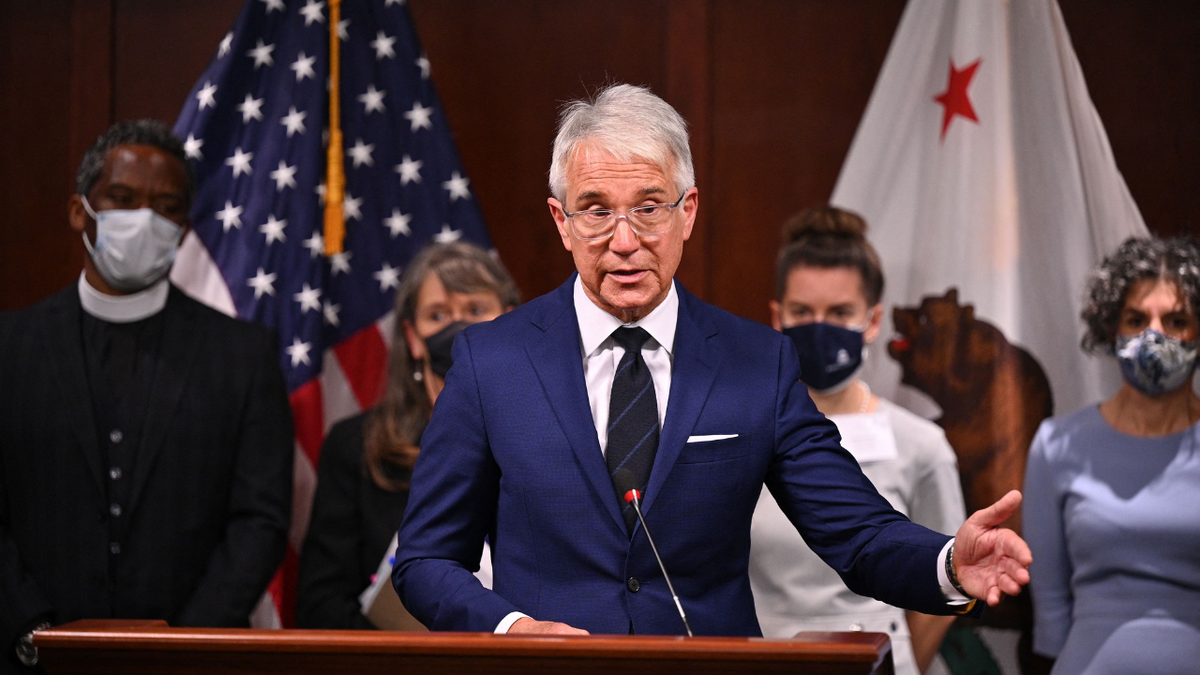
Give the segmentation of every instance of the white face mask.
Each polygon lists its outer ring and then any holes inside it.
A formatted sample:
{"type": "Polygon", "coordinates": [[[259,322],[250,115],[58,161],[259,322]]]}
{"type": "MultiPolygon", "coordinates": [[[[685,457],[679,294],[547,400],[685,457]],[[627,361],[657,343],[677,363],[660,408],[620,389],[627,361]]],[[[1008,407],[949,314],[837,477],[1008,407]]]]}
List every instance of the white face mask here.
{"type": "Polygon", "coordinates": [[[165,276],[173,263],[184,231],[182,227],[149,208],[130,210],[112,209],[94,212],[86,198],[81,196],[86,211],[96,222],[96,242],[94,247],[83,232],[83,241],[101,277],[114,289],[124,292],[134,292],[147,288],[165,276]]]}

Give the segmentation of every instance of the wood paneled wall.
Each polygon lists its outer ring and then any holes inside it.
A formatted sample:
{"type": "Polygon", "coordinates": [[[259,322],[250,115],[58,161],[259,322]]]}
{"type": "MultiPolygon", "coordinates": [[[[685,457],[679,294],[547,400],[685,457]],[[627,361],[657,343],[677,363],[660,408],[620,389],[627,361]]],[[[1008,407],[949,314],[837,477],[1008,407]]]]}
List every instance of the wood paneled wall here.
{"type": "MultiPolygon", "coordinates": [[[[686,251],[679,277],[696,294],[738,314],[765,321],[780,223],[790,212],[827,200],[904,6],[903,0],[410,0],[409,4],[433,67],[434,78],[497,247],[527,299],[556,287],[573,268],[545,208],[546,175],[557,107],[611,80],[647,84],[678,108],[691,125],[701,203],[700,221],[686,251]]],[[[171,121],[242,5],[240,0],[6,0],[0,6],[0,119],[4,126],[0,179],[9,199],[0,247],[0,310],[29,305],[71,282],[82,265],[82,245],[66,226],[65,205],[83,149],[113,121],[148,116],[171,121]]],[[[1106,123],[1118,163],[1152,230],[1161,233],[1200,232],[1200,6],[1194,0],[1059,0],[1100,115],[1106,123]]]]}

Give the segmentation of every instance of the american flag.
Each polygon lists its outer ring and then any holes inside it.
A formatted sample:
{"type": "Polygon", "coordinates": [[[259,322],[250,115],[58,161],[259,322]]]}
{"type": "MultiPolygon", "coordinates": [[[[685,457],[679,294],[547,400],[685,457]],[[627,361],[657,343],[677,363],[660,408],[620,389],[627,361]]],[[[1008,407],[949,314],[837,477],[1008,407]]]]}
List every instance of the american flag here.
{"type": "Polygon", "coordinates": [[[186,101],[175,127],[199,179],[192,230],[171,273],[174,281],[193,296],[232,315],[265,324],[278,332],[280,357],[294,414],[297,445],[295,502],[288,555],[253,618],[255,626],[291,626],[297,555],[306,530],[321,443],[328,428],[338,420],[375,404],[384,383],[394,294],[404,265],[427,242],[465,240],[491,248],[485,225],[463,170],[404,0],[343,0],[336,29],[340,38],[339,96],[345,155],[344,250],[327,257],[323,230],[329,107],[331,11],[322,0],[249,0],[186,101]]]}

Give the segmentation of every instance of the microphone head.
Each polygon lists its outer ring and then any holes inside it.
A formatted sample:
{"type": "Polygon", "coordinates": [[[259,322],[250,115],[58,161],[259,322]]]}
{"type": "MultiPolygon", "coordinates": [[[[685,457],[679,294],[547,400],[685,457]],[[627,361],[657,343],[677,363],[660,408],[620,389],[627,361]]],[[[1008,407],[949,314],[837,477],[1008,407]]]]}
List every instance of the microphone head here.
{"type": "Polygon", "coordinates": [[[641,499],[641,493],[637,488],[636,480],[631,471],[625,468],[619,468],[613,475],[613,480],[614,486],[619,494],[623,495],[625,501],[630,502],[633,498],[641,499]]]}

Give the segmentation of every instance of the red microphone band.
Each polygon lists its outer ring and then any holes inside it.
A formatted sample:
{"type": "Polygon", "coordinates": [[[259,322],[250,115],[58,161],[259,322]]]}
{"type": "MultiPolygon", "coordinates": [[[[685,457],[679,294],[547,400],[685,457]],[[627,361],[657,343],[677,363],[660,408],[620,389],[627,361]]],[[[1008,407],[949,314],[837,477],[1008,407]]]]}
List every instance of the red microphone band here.
{"type": "Polygon", "coordinates": [[[642,493],[636,489],[632,489],[625,493],[624,498],[627,503],[629,503],[636,499],[640,501],[642,497],[642,493]]]}

